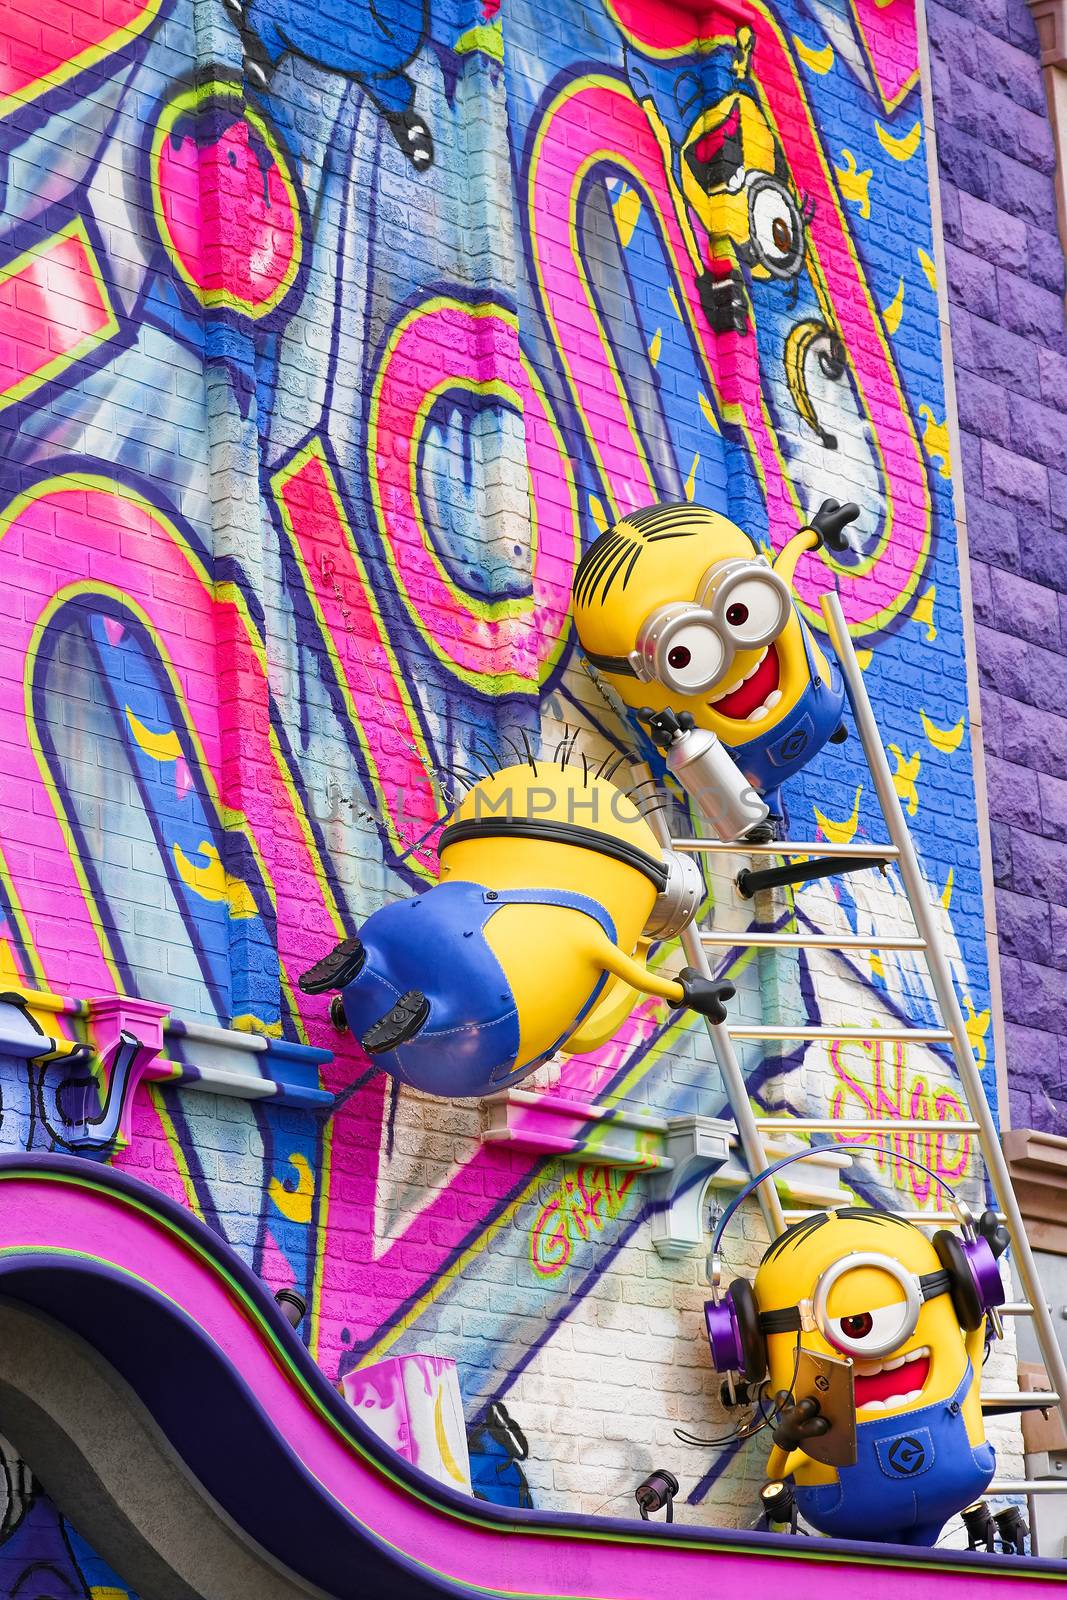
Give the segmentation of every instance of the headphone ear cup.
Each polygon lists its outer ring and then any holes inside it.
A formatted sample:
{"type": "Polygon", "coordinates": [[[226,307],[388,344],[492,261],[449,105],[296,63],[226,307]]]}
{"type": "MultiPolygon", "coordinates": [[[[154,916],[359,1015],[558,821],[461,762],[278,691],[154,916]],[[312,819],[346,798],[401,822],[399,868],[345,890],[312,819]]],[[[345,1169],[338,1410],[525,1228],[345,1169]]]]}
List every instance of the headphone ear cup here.
{"type": "Polygon", "coordinates": [[[730,1296],[734,1310],[743,1358],[742,1374],[747,1381],[754,1384],[759,1383],[767,1373],[768,1363],[766,1342],[759,1323],[759,1311],[751,1284],[746,1279],[735,1279],[730,1288],[730,1296]]]}
{"type": "Polygon", "coordinates": [[[985,1315],[985,1308],[971,1264],[959,1238],[948,1229],[941,1229],[935,1234],[932,1242],[942,1267],[948,1272],[951,1282],[950,1292],[955,1312],[961,1327],[966,1331],[973,1331],[981,1325],[985,1315]]]}

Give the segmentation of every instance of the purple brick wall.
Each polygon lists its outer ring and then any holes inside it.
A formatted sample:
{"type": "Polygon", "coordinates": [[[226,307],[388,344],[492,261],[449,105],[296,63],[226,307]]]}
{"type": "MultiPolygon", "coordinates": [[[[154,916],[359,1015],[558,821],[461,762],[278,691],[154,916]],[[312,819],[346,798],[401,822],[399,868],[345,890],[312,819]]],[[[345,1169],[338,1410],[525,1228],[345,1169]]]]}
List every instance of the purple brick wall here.
{"type": "Polygon", "coordinates": [[[1067,340],[1063,310],[1064,260],[1058,236],[1053,175],[1056,157],[1047,114],[1034,25],[1024,0],[932,0],[928,7],[944,220],[983,715],[1013,1124],[1067,1134],[1067,340]]]}

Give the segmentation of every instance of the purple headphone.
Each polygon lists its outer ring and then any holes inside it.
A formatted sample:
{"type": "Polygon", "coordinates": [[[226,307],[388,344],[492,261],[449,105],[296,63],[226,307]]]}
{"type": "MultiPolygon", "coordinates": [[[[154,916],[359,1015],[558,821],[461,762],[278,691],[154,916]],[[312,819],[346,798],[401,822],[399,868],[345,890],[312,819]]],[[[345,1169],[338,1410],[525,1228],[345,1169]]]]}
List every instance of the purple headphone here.
{"type": "Polygon", "coordinates": [[[709,1263],[712,1298],[704,1307],[713,1367],[720,1373],[739,1376],[751,1383],[761,1383],[768,1369],[766,1335],[819,1329],[843,1354],[876,1357],[890,1353],[913,1329],[924,1301],[948,1292],[962,1329],[975,1331],[989,1314],[996,1337],[1003,1331],[995,1309],[1005,1303],[1005,1291],[997,1260],[1010,1240],[992,1212],[985,1213],[977,1226],[969,1208],[948,1184],[921,1162],[905,1156],[895,1157],[928,1173],[949,1195],[951,1208],[961,1226],[961,1237],[941,1228],[932,1239],[942,1270],[917,1276],[887,1256],[851,1253],[833,1264],[821,1275],[811,1300],[792,1307],[760,1313],[750,1282],[736,1278],[724,1296],[721,1289],[722,1267],[719,1247],[725,1228],[744,1200],[762,1183],[789,1164],[826,1152],[821,1148],[811,1148],[780,1159],[740,1192],[721,1215],[712,1240],[709,1263]],[[845,1271],[861,1265],[876,1265],[898,1280],[905,1297],[897,1323],[872,1342],[869,1330],[864,1332],[862,1347],[840,1328],[827,1332],[825,1311],[829,1290],[845,1271]]]}

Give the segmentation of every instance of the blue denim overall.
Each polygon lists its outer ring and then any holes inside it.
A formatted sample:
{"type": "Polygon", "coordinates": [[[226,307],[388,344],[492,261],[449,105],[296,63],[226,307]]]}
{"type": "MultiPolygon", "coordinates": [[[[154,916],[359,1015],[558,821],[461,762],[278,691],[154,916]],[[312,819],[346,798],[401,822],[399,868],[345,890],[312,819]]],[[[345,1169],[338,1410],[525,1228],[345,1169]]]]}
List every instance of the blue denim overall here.
{"type": "Polygon", "coordinates": [[[969,1359],[963,1379],[951,1397],[917,1410],[857,1425],[857,1462],[840,1470],[838,1483],[796,1487],[796,1503],[801,1515],[822,1533],[835,1537],[924,1546],[935,1544],[946,1521],[984,1492],[994,1473],[995,1453],[988,1441],[973,1447],[968,1437],[961,1405],[974,1377],[969,1359]]]}
{"type": "MultiPolygon", "coordinates": [[[[376,911],[359,930],[367,958],[361,972],[343,989],[342,1000],[348,1025],[358,1039],[408,990],[420,990],[430,1003],[427,1023],[413,1039],[373,1059],[389,1073],[410,1085],[444,1096],[480,1096],[514,1084],[553,1053],[595,1003],[608,975],[603,973],[578,1015],[569,1021],[558,1041],[536,1059],[519,1064],[520,1025],[514,998],[505,973],[483,934],[487,924],[502,907],[521,904],[564,907],[591,917],[614,944],[617,936],[612,918],[598,901],[577,893],[544,889],[488,890],[474,883],[448,882],[376,911]]],[[[536,950],[530,950],[530,961],[536,963],[536,950]]]]}

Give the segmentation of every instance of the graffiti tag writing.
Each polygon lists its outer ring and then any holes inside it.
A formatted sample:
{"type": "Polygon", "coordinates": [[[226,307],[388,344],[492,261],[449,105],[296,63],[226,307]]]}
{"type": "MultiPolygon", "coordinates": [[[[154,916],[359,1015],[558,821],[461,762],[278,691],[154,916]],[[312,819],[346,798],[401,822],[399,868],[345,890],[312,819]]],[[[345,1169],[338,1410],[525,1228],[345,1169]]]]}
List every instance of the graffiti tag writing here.
{"type": "Polygon", "coordinates": [[[576,1242],[584,1242],[603,1230],[606,1222],[620,1216],[637,1171],[622,1171],[604,1166],[582,1165],[564,1175],[550,1199],[541,1207],[530,1233],[531,1265],[538,1276],[550,1279],[561,1274],[569,1265],[576,1242]]]}
{"type": "Polygon", "coordinates": [[[930,1122],[930,1130],[842,1132],[834,1135],[841,1144],[869,1147],[879,1171],[889,1170],[895,1183],[902,1185],[906,1180],[919,1207],[932,1200],[936,1207],[943,1201],[942,1184],[905,1161],[909,1158],[923,1163],[942,1181],[955,1185],[966,1175],[970,1164],[971,1134],[953,1132],[951,1124],[967,1121],[967,1111],[957,1094],[947,1085],[928,1082],[924,1076],[907,1071],[907,1046],[902,1042],[887,1043],[873,1038],[851,1047],[865,1058],[861,1070],[845,1064],[843,1040],[832,1041],[829,1050],[836,1081],[831,1100],[831,1114],[835,1121],[847,1122],[849,1106],[858,1106],[864,1118],[894,1118],[930,1122]]]}

